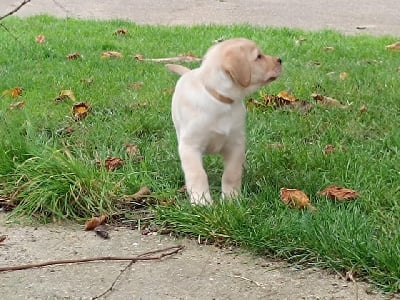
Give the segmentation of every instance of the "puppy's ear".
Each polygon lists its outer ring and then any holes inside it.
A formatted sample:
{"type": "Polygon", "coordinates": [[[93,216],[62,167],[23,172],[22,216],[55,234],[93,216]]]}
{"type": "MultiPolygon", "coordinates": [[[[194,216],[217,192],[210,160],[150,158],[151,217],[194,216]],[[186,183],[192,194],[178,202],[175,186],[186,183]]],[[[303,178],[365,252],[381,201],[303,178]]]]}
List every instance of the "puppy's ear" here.
{"type": "Polygon", "coordinates": [[[238,84],[243,87],[249,87],[251,79],[251,74],[250,65],[247,59],[243,50],[239,47],[232,47],[225,52],[222,63],[222,68],[227,72],[234,82],[238,84]]]}

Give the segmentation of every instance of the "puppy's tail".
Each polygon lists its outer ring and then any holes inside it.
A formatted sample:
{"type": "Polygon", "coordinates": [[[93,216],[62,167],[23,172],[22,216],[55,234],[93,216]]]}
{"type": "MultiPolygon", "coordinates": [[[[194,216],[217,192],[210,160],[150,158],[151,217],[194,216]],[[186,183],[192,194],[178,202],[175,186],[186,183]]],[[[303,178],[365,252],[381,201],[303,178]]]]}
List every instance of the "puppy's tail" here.
{"type": "Polygon", "coordinates": [[[182,75],[190,71],[190,69],[184,66],[175,64],[167,64],[165,65],[168,70],[179,75],[182,75]]]}

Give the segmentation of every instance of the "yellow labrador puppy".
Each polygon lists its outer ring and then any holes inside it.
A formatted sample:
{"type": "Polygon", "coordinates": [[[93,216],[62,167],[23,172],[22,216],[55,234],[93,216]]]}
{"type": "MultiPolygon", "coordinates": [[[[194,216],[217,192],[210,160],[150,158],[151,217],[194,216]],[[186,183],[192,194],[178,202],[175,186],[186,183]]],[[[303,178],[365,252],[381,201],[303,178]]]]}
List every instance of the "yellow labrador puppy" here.
{"type": "Polygon", "coordinates": [[[212,204],[207,175],[202,164],[202,155],[208,153],[217,153],[222,154],[224,161],[224,170],[222,178],[222,198],[236,197],[240,192],[243,165],[245,160],[245,116],[246,110],[242,100],[248,95],[277,78],[281,73],[281,58],[265,55],[253,41],[242,38],[237,38],[224,41],[212,46],[207,52],[199,68],[192,70],[179,65],[167,65],[167,68],[181,76],[176,85],[172,100],[172,116],[177,135],[180,160],[185,177],[186,188],[192,204],[212,204]]]}

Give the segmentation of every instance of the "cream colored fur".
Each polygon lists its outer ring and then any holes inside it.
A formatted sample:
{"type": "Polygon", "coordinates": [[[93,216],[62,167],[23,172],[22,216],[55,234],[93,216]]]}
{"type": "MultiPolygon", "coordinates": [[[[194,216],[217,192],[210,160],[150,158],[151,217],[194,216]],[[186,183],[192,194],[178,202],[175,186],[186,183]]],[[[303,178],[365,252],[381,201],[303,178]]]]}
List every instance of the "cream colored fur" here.
{"type": "Polygon", "coordinates": [[[179,65],[167,65],[167,68],[181,76],[176,85],[172,100],[172,116],[176,131],[178,142],[178,148],[187,190],[192,204],[209,204],[213,202],[209,190],[208,177],[203,167],[202,156],[207,153],[213,153],[222,154],[224,161],[224,171],[222,177],[222,198],[229,198],[237,196],[240,192],[243,166],[245,159],[245,116],[246,110],[242,100],[248,95],[277,78],[281,73],[281,60],[276,57],[265,55],[254,42],[243,38],[238,38],[224,41],[213,46],[208,50],[199,68],[191,70],[179,65]]]}

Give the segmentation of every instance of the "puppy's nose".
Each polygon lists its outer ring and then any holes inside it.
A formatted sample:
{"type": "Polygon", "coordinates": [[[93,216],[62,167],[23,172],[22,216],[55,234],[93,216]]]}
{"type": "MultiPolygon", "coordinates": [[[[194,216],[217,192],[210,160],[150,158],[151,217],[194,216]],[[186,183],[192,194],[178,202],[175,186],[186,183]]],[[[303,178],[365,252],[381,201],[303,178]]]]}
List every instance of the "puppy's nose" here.
{"type": "Polygon", "coordinates": [[[279,64],[282,64],[282,62],[281,58],[278,58],[277,61],[279,64]]]}

